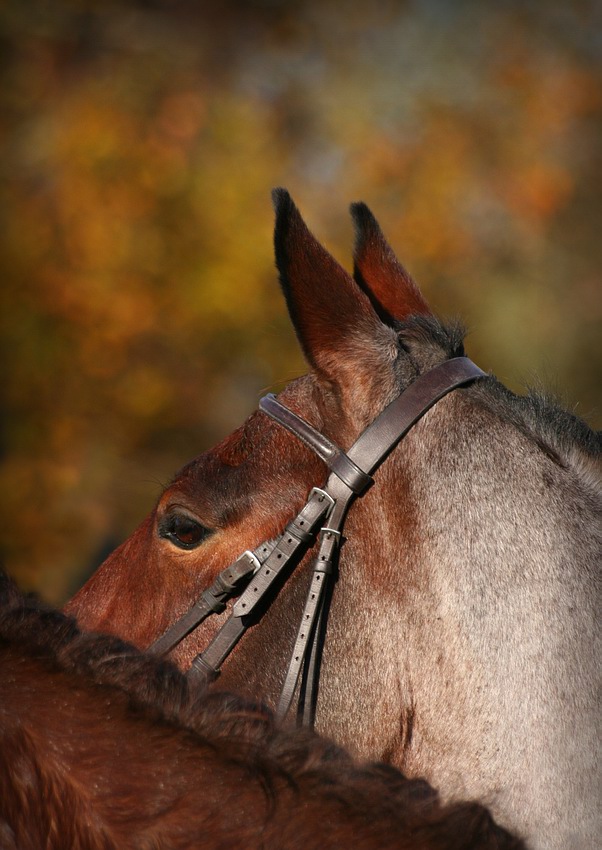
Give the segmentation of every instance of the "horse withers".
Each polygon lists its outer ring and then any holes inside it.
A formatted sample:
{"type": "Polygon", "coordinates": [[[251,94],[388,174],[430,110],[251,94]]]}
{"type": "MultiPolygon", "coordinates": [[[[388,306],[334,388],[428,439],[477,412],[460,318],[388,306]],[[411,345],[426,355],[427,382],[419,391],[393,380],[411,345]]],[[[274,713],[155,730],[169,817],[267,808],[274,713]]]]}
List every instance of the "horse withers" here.
{"type": "MultiPolygon", "coordinates": [[[[488,805],[502,824],[524,836],[535,850],[590,850],[599,840],[597,734],[600,643],[596,622],[601,528],[600,437],[578,419],[536,395],[515,396],[490,375],[449,393],[422,416],[374,473],[374,483],[348,511],[328,619],[316,711],[317,729],[361,757],[386,760],[413,776],[423,776],[447,798],[476,797],[488,805]]],[[[85,627],[110,631],[146,648],[191,605],[224,568],[241,554],[277,537],[305,503],[311,489],[326,481],[326,465],[296,436],[259,410],[217,447],[199,456],[180,471],[141,526],[114,552],[67,606],[85,627]]],[[[463,334],[457,326],[441,324],[393,253],[365,204],[352,206],[357,233],[353,278],[312,237],[286,191],[276,191],[276,258],[286,302],[311,372],[287,385],[277,400],[346,450],[389,404],[438,365],[463,355],[463,334]]],[[[260,623],[251,627],[224,665],[220,685],[277,704],[312,574],[310,555],[293,571],[260,623]]],[[[213,637],[226,614],[204,621],[171,654],[184,670],[213,637]]]]}

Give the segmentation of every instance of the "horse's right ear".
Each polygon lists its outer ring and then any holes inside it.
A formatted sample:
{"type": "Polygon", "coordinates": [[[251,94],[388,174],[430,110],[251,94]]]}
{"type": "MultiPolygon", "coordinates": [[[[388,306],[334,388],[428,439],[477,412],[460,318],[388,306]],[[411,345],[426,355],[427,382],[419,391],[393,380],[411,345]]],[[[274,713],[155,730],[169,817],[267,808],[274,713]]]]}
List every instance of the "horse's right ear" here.
{"type": "Polygon", "coordinates": [[[349,369],[361,372],[369,359],[373,364],[384,348],[391,350],[391,328],[383,324],[373,308],[369,298],[357,283],[320,244],[310,232],[287,191],[283,189],[275,189],[272,195],[276,212],[275,241],[276,262],[282,288],[293,324],[307,359],[319,377],[341,384],[345,382],[345,375],[349,369]]]}
{"type": "Polygon", "coordinates": [[[417,285],[398,260],[385,238],[374,216],[364,203],[354,203],[350,207],[356,231],[356,241],[354,255],[354,278],[367,294],[380,316],[386,321],[393,319],[403,321],[411,315],[433,315],[417,285]]]}

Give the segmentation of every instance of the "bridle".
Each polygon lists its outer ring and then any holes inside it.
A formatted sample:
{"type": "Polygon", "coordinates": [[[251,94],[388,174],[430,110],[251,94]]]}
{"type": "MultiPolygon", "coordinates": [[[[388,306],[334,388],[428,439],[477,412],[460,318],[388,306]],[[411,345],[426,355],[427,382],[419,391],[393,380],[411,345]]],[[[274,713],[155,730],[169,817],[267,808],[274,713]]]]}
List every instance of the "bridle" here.
{"type": "Polygon", "coordinates": [[[271,393],[260,400],[259,409],[292,433],[317,454],[331,471],[323,488],[313,488],[304,507],[276,540],[264,543],[252,552],[248,550],[223,571],[187,612],[148,648],[151,653],[162,655],[170,651],[211,614],[224,612],[228,598],[238,597],[227,620],[204,651],[195,656],[188,674],[189,679],[207,685],[219,675],[220,667],[248,628],[259,621],[294,568],[319,537],[318,553],[313,563],[312,578],[277,711],[278,718],[286,716],[299,684],[298,718],[304,725],[313,726],[316,706],[322,648],[324,643],[327,616],[345,517],[353,501],[363,495],[373,482],[372,474],[416,422],[437,402],[451,391],[487,375],[468,358],[459,357],[444,362],[418,377],[378,415],[346,452],[282,404],[271,393]]]}

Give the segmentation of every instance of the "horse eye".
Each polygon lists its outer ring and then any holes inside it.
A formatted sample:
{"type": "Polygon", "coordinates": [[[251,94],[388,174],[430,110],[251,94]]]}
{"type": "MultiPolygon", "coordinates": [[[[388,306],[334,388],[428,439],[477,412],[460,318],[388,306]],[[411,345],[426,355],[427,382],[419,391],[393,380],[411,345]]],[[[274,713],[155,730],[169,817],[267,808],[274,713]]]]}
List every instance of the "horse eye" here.
{"type": "Polygon", "coordinates": [[[210,535],[211,531],[189,516],[182,514],[171,514],[165,518],[161,524],[159,533],[163,537],[169,540],[179,547],[185,549],[192,549],[199,545],[210,535]]]}

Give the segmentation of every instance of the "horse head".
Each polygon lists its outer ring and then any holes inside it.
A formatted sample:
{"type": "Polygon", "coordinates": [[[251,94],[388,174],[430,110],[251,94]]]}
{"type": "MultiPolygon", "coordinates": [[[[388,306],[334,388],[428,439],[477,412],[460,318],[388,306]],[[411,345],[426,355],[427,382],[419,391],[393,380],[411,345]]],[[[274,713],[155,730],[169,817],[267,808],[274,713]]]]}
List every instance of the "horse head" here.
{"type": "MultiPolygon", "coordinates": [[[[597,657],[594,591],[600,547],[600,440],[583,422],[534,396],[516,397],[490,376],[445,396],[421,418],[375,472],[375,484],[349,510],[328,623],[317,707],[317,727],[360,756],[389,760],[412,775],[422,775],[448,795],[478,796],[490,805],[501,822],[526,834],[535,847],[587,847],[595,831],[595,760],[593,754],[597,657]]],[[[67,606],[85,627],[113,632],[145,648],[185,611],[223,568],[245,551],[278,537],[326,474],[324,463],[292,434],[258,410],[234,434],[184,467],[134,534],[107,560],[67,606]]],[[[463,333],[457,325],[442,325],[396,257],[365,204],[352,205],[356,234],[353,277],[313,238],[286,191],[276,191],[275,250],[281,285],[295,330],[311,370],[281,391],[279,401],[346,451],[384,408],[422,375],[463,352],[463,333]]],[[[220,685],[275,703],[281,689],[312,569],[307,556],[292,574],[259,624],[252,627],[224,665],[220,685]]],[[[221,618],[212,618],[186,638],[171,656],[184,670],[215,633],[221,618]]]]}

